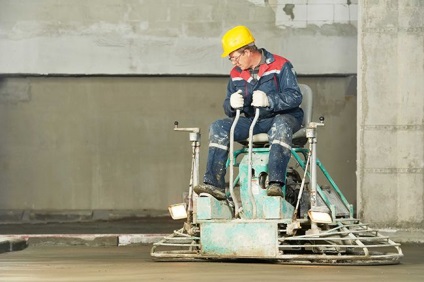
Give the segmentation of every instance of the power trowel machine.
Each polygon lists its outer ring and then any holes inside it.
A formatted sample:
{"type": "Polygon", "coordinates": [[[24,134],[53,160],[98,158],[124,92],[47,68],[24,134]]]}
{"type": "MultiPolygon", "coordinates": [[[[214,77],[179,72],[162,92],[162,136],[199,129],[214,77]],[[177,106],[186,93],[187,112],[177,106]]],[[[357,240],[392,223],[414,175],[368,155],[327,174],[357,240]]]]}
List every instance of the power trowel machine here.
{"type": "Polygon", "coordinates": [[[226,192],[227,200],[222,202],[207,194],[196,195],[192,188],[199,183],[199,164],[200,128],[180,128],[176,122],[174,130],[188,132],[192,146],[192,168],[187,203],[172,205],[168,208],[174,220],[186,218],[183,227],[153,245],[150,255],[158,260],[206,260],[257,259],[289,264],[339,264],[358,265],[397,264],[403,256],[400,245],[354,218],[353,206],[348,202],[321,162],[317,158],[317,129],[324,125],[324,117],[318,122],[311,121],[312,111],[312,90],[306,85],[300,85],[303,96],[302,107],[305,113],[303,127],[293,135],[292,156],[286,175],[286,183],[283,189],[284,197],[266,195],[269,149],[267,134],[253,135],[253,128],[259,116],[258,108],[251,126],[249,138],[240,149],[234,151],[234,130],[240,115],[238,109],[230,133],[230,150],[227,165],[229,172],[229,187],[226,192]],[[317,183],[318,168],[326,185],[317,183]],[[239,174],[234,177],[237,169],[239,174]]]}

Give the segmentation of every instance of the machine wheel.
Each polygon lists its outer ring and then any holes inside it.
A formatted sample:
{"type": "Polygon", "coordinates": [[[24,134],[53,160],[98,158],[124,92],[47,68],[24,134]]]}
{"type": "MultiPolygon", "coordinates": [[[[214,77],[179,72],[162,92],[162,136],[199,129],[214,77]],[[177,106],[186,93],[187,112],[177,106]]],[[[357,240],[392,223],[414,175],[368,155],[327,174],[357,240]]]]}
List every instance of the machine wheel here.
{"type": "MultiPolygon", "coordinates": [[[[297,203],[297,201],[299,194],[302,180],[301,176],[298,171],[297,171],[292,167],[288,167],[286,175],[286,180],[285,197],[288,202],[295,207],[297,203]]],[[[305,186],[303,190],[303,194],[300,200],[299,208],[298,213],[299,217],[305,217],[310,207],[309,198],[309,193],[305,186]]]]}
{"type": "Polygon", "coordinates": [[[302,180],[300,175],[293,167],[289,167],[287,170],[286,177],[286,184],[285,197],[288,202],[294,206],[296,205],[297,200],[300,189],[301,182],[302,180]]]}
{"type": "Polygon", "coordinates": [[[259,175],[258,180],[259,184],[262,189],[266,189],[266,188],[268,185],[268,174],[265,172],[261,172],[259,175]]]}

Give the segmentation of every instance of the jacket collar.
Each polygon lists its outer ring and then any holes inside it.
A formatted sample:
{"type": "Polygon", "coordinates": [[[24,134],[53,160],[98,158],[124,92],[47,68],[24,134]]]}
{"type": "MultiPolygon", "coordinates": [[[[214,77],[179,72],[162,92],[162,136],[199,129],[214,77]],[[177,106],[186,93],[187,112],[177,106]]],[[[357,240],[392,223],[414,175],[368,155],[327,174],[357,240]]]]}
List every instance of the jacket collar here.
{"type": "MultiPolygon", "coordinates": [[[[266,49],[262,48],[258,50],[260,50],[265,58],[265,63],[264,63],[259,66],[258,79],[269,69],[269,65],[275,61],[274,55],[267,51],[266,49]]],[[[239,73],[240,73],[240,77],[249,82],[252,81],[251,75],[249,70],[243,70],[239,67],[236,67],[239,73]]]]}

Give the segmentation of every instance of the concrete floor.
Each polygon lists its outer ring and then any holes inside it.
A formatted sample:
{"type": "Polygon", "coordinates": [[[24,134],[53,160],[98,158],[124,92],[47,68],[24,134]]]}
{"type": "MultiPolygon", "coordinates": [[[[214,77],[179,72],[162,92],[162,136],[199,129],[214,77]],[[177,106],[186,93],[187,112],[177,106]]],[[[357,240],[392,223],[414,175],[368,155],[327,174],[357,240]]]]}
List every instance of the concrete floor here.
{"type": "Polygon", "coordinates": [[[151,244],[131,244],[127,246],[117,246],[116,238],[127,235],[144,235],[146,240],[152,240],[169,233],[182,226],[182,221],[174,221],[167,217],[162,218],[145,218],[115,221],[52,223],[41,222],[29,224],[10,223],[0,225],[4,237],[26,238],[28,246],[22,250],[0,253],[0,281],[20,282],[33,281],[178,281],[280,281],[285,280],[308,281],[375,281],[379,280],[390,281],[424,281],[424,244],[402,243],[404,257],[399,265],[379,266],[328,266],[282,265],[257,261],[209,262],[154,262],[150,256],[151,244]]]}
{"type": "Polygon", "coordinates": [[[0,254],[0,281],[18,282],[35,281],[74,281],[203,281],[386,281],[424,281],[424,245],[406,244],[402,246],[405,256],[400,264],[383,266],[326,266],[282,265],[270,263],[252,262],[154,262],[149,255],[151,245],[135,245],[123,247],[99,247],[77,246],[72,247],[54,246],[30,246],[25,250],[0,254]]]}

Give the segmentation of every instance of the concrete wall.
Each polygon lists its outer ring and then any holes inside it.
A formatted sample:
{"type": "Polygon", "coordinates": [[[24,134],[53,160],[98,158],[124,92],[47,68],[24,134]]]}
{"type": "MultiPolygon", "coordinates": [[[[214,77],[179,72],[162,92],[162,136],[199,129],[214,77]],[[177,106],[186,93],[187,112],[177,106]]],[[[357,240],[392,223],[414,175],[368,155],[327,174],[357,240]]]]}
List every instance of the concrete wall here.
{"type": "Polygon", "coordinates": [[[424,230],[424,102],[423,90],[424,86],[424,2],[411,0],[403,1],[363,1],[359,2],[361,8],[360,15],[358,69],[358,204],[360,215],[366,221],[380,225],[424,230]]]}
{"type": "Polygon", "coordinates": [[[250,27],[256,38],[257,44],[291,59],[300,74],[351,74],[356,72],[357,0],[299,0],[295,1],[279,0],[113,0],[38,0],[0,0],[0,73],[7,74],[174,74],[214,74],[227,75],[229,66],[228,61],[220,59],[221,50],[220,39],[224,32],[233,26],[243,24],[250,27]]]}
{"type": "Polygon", "coordinates": [[[182,126],[199,126],[202,130],[201,175],[205,167],[208,124],[223,115],[221,106],[231,65],[221,57],[220,39],[225,30],[240,24],[248,25],[255,35],[257,44],[290,59],[301,76],[300,81],[309,84],[316,94],[315,115],[326,115],[327,125],[320,132],[320,156],[351,202],[355,204],[355,150],[356,82],[355,75],[356,69],[357,1],[328,0],[324,1],[310,0],[294,1],[274,0],[265,1],[253,0],[110,0],[76,1],[54,0],[31,1],[0,0],[0,182],[0,210],[52,211],[57,210],[165,210],[167,205],[180,201],[189,179],[190,163],[190,146],[186,134],[173,132],[173,122],[178,119],[182,126]],[[99,74],[107,76],[85,76],[99,74]]]}
{"type": "MultiPolygon", "coordinates": [[[[178,120],[181,126],[200,127],[202,131],[201,172],[203,176],[206,161],[208,126],[212,121],[223,116],[222,104],[227,81],[225,77],[20,77],[18,78],[0,78],[0,210],[27,210],[42,211],[67,210],[71,213],[76,210],[165,210],[169,204],[180,202],[187,187],[190,175],[191,148],[187,134],[173,131],[174,120],[178,120]]],[[[319,131],[319,156],[332,174],[351,202],[355,202],[356,81],[356,77],[301,77],[300,82],[310,85],[314,92],[314,117],[326,116],[326,126],[319,131]]]]}

